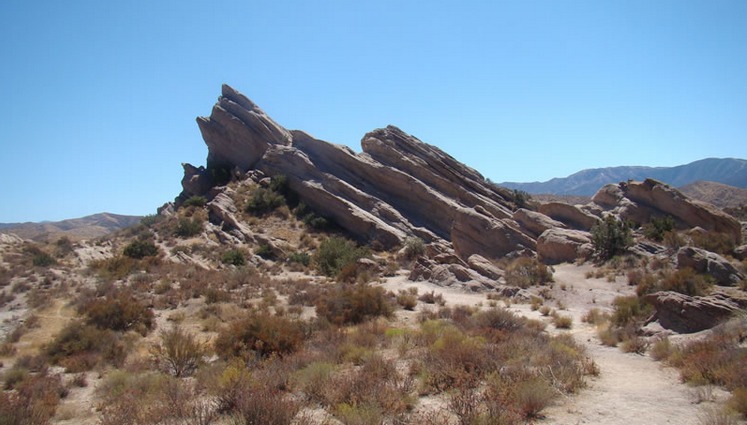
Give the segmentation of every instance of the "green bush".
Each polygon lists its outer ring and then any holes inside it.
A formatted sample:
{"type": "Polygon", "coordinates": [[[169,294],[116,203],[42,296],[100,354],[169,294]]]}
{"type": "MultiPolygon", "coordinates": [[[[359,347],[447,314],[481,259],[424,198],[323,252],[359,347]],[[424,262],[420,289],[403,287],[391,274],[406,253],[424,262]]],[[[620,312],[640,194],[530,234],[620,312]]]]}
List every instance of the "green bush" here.
{"type": "Polygon", "coordinates": [[[525,257],[520,257],[508,263],[505,273],[505,277],[507,284],[524,288],[535,285],[543,285],[553,281],[552,273],[548,267],[535,258],[525,257]]]}
{"type": "Polygon", "coordinates": [[[643,228],[644,235],[648,238],[655,241],[660,242],[663,240],[665,233],[672,231],[675,227],[675,223],[674,219],[670,216],[666,216],[661,218],[654,218],[647,224],[643,228]]]}
{"type": "Polygon", "coordinates": [[[195,218],[188,218],[184,217],[179,219],[175,230],[175,234],[180,237],[185,238],[192,237],[198,235],[202,231],[203,227],[203,223],[199,219],[195,218]]]}
{"type": "Polygon", "coordinates": [[[283,355],[291,353],[298,349],[304,341],[302,322],[284,317],[270,315],[266,313],[252,313],[245,318],[235,321],[219,333],[215,341],[215,351],[224,358],[238,357],[250,360],[256,356],[265,357],[272,355],[283,355]]]}
{"type": "Polygon", "coordinates": [[[288,257],[288,261],[292,263],[295,263],[300,264],[304,266],[309,266],[309,265],[311,261],[311,257],[308,253],[302,252],[297,252],[292,254],[288,257]]]}
{"type": "Polygon", "coordinates": [[[320,272],[328,276],[336,276],[346,266],[356,263],[358,259],[368,256],[368,250],[360,247],[356,247],[354,243],[346,239],[339,237],[332,237],[322,242],[319,247],[315,255],[315,262],[320,272]]]}
{"type": "Polygon", "coordinates": [[[45,252],[41,252],[33,256],[32,262],[34,266],[41,267],[48,267],[56,264],[56,260],[49,254],[45,252]]]}
{"type": "Polygon", "coordinates": [[[317,314],[332,323],[340,325],[360,323],[368,319],[381,316],[391,317],[393,309],[383,289],[363,284],[356,285],[341,285],[320,298],[316,304],[317,314]]]}
{"type": "Polygon", "coordinates": [[[77,321],[68,324],[45,349],[45,354],[49,357],[52,364],[59,364],[65,367],[68,372],[77,372],[89,370],[103,361],[118,366],[123,362],[126,354],[126,348],[116,333],[110,330],[100,329],[94,326],[77,321]]]}
{"type": "Polygon", "coordinates": [[[647,316],[650,310],[650,306],[642,304],[637,296],[619,296],[614,299],[613,304],[614,310],[610,321],[616,326],[621,328],[640,320],[646,316],[647,316]]]}
{"type": "Polygon", "coordinates": [[[425,246],[424,241],[420,238],[416,237],[412,237],[406,239],[404,243],[404,255],[407,260],[412,260],[425,254],[425,246]]]}
{"type": "Polygon", "coordinates": [[[600,260],[606,261],[617,255],[620,255],[626,252],[628,248],[633,242],[630,227],[626,222],[616,219],[613,215],[608,215],[602,222],[597,224],[591,229],[592,237],[592,241],[595,253],[600,260]]]}
{"type": "Polygon", "coordinates": [[[221,261],[225,264],[237,266],[242,266],[246,264],[246,259],[243,251],[239,249],[233,249],[224,253],[221,258],[221,261]]]}
{"type": "Polygon", "coordinates": [[[265,244],[263,244],[258,247],[255,251],[255,255],[259,256],[262,258],[266,259],[271,260],[275,259],[275,254],[273,250],[269,245],[265,244]]]}
{"type": "Polygon", "coordinates": [[[87,317],[87,323],[95,326],[101,329],[108,329],[116,331],[123,331],[134,330],[144,335],[155,325],[153,310],[139,303],[132,295],[125,292],[120,292],[103,298],[96,298],[86,303],[80,308],[80,312],[87,317]]]}
{"type": "Polygon", "coordinates": [[[132,242],[125,247],[123,253],[125,256],[136,259],[141,259],[148,256],[156,256],[158,253],[158,248],[151,241],[143,240],[137,240],[132,242]]]}
{"type": "Polygon", "coordinates": [[[183,204],[184,207],[203,207],[207,204],[207,200],[206,198],[202,196],[194,195],[187,199],[183,204]]]}
{"type": "Polygon", "coordinates": [[[254,191],[251,198],[249,199],[245,208],[246,212],[259,215],[266,214],[286,204],[285,198],[282,194],[270,189],[263,188],[259,187],[254,191]]]}

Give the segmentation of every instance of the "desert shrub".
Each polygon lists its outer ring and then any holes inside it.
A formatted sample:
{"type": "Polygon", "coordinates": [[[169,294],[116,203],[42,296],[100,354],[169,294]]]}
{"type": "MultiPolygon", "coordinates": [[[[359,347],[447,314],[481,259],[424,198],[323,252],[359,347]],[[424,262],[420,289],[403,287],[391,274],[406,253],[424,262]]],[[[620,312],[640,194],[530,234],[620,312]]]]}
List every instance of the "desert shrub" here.
{"type": "Polygon", "coordinates": [[[150,228],[164,219],[164,217],[158,214],[151,214],[145,216],[141,218],[140,223],[142,225],[148,228],[150,228]]]}
{"type": "Polygon", "coordinates": [[[417,304],[418,299],[417,298],[417,291],[413,292],[409,291],[400,290],[396,297],[397,304],[406,310],[410,311],[414,310],[417,304]]]}
{"type": "Polygon", "coordinates": [[[183,217],[178,220],[174,233],[177,237],[187,238],[195,236],[201,233],[203,228],[203,221],[196,217],[191,218],[183,217]]]}
{"type": "Polygon", "coordinates": [[[368,250],[361,247],[356,247],[354,243],[346,239],[339,237],[332,237],[323,241],[320,245],[314,257],[315,262],[320,272],[328,276],[336,276],[346,266],[355,264],[358,259],[368,256],[368,250]]]}
{"type": "Polygon", "coordinates": [[[591,231],[593,244],[595,253],[600,260],[606,261],[617,255],[624,254],[632,243],[632,237],[630,227],[625,221],[619,220],[611,215],[607,215],[603,221],[592,227],[591,231]]]}
{"type": "Polygon", "coordinates": [[[667,291],[673,291],[692,296],[706,296],[713,284],[706,276],[698,274],[691,268],[683,268],[672,273],[665,275],[658,283],[656,290],[667,291]]]}
{"type": "Polygon", "coordinates": [[[275,258],[275,253],[271,247],[270,246],[266,244],[262,244],[256,249],[254,253],[258,256],[265,259],[271,260],[275,258]]]}
{"type": "Polygon", "coordinates": [[[249,200],[248,200],[245,208],[246,212],[258,215],[263,215],[273,211],[278,208],[286,204],[285,198],[282,194],[270,189],[260,187],[255,190],[249,200]]]}
{"type": "Polygon", "coordinates": [[[618,327],[624,327],[638,320],[647,315],[650,310],[650,306],[641,304],[641,302],[639,298],[635,296],[618,296],[613,301],[613,306],[614,310],[611,319],[612,324],[618,327]]]}
{"type": "Polygon", "coordinates": [[[253,383],[247,391],[240,393],[232,417],[233,424],[248,425],[258,424],[275,425],[290,425],[300,410],[301,406],[299,403],[292,399],[285,397],[283,393],[273,389],[267,388],[258,383],[253,383]]]}
{"type": "Polygon", "coordinates": [[[123,253],[126,256],[135,259],[141,259],[148,256],[156,256],[158,253],[158,248],[151,241],[138,239],[132,242],[125,247],[123,253]]]}
{"type": "Polygon", "coordinates": [[[662,241],[665,233],[674,230],[675,226],[675,220],[670,216],[663,217],[658,217],[652,218],[650,222],[643,226],[644,237],[658,242],[662,241]]]}
{"type": "Polygon", "coordinates": [[[32,261],[33,265],[39,267],[48,267],[56,264],[56,260],[49,254],[45,252],[40,252],[32,257],[32,261]]]}
{"type": "Polygon", "coordinates": [[[248,359],[252,359],[277,355],[282,356],[293,352],[301,346],[304,340],[304,334],[302,325],[300,321],[259,312],[250,314],[244,318],[234,321],[226,328],[220,331],[214,342],[216,353],[224,358],[237,357],[248,359]]]}
{"type": "Polygon", "coordinates": [[[648,347],[648,343],[646,339],[642,337],[636,335],[632,335],[623,339],[621,346],[622,351],[627,353],[644,354],[648,347]]]}
{"type": "Polygon", "coordinates": [[[438,322],[426,322],[420,327],[424,341],[432,340],[422,358],[418,366],[423,383],[429,391],[442,392],[454,388],[474,388],[484,376],[489,360],[486,350],[486,344],[483,338],[473,337],[468,335],[452,325],[438,322]]]}
{"type": "Polygon", "coordinates": [[[743,368],[747,361],[747,348],[740,344],[747,334],[747,323],[742,319],[734,319],[713,329],[712,333],[706,338],[692,342],[688,344],[674,348],[668,360],[671,364],[680,369],[681,378],[685,381],[701,385],[708,384],[723,386],[730,390],[734,390],[738,388],[747,388],[747,368],[743,368]]]}
{"type": "Polygon", "coordinates": [[[204,346],[192,335],[176,324],[170,329],[162,331],[160,337],[161,341],[153,345],[151,353],[154,362],[159,369],[178,378],[191,375],[201,364],[203,356],[206,351],[204,346]]]}
{"type": "Polygon", "coordinates": [[[668,337],[664,337],[657,340],[651,345],[650,352],[651,357],[655,360],[659,361],[666,360],[672,355],[673,351],[673,347],[668,337]]]}
{"type": "Polygon", "coordinates": [[[116,366],[121,365],[126,355],[126,347],[114,331],[102,329],[77,321],[68,324],[50,343],[45,349],[45,353],[49,358],[52,364],[58,364],[63,366],[71,373],[89,370],[101,362],[106,362],[116,366]]]}
{"type": "Polygon", "coordinates": [[[740,414],[743,418],[747,419],[747,387],[739,387],[734,390],[728,402],[728,406],[734,411],[740,414]]]}
{"type": "Polygon", "coordinates": [[[245,255],[243,251],[239,249],[233,249],[225,252],[221,257],[221,261],[225,264],[237,266],[242,266],[246,264],[246,260],[245,255]]]}
{"type": "Polygon", "coordinates": [[[204,196],[194,195],[184,201],[183,206],[188,207],[203,207],[207,204],[207,200],[204,196]]]}
{"type": "Polygon", "coordinates": [[[311,257],[308,253],[302,252],[295,252],[288,257],[288,261],[291,263],[301,264],[302,265],[308,267],[311,261],[311,257]]]}
{"type": "Polygon", "coordinates": [[[522,190],[514,189],[512,192],[515,205],[517,209],[522,208],[527,208],[532,199],[531,195],[527,192],[522,190]]]}
{"type": "Polygon", "coordinates": [[[572,325],[572,317],[570,316],[556,315],[553,318],[553,323],[556,328],[561,329],[571,329],[572,325]]]}
{"type": "Polygon", "coordinates": [[[316,309],[317,314],[332,323],[339,325],[360,323],[368,319],[382,316],[387,317],[391,316],[393,309],[383,289],[379,287],[374,287],[364,284],[340,285],[317,300],[316,309]]]}
{"type": "Polygon", "coordinates": [[[610,315],[606,313],[602,313],[598,308],[592,308],[582,317],[582,321],[586,323],[597,325],[607,322],[610,318],[610,315]]]}
{"type": "Polygon", "coordinates": [[[116,331],[123,331],[134,330],[144,335],[154,327],[154,315],[152,309],[143,305],[129,293],[124,291],[120,291],[104,296],[106,297],[91,299],[80,306],[79,311],[86,316],[87,323],[95,326],[101,329],[108,329],[116,331]]]}
{"type": "Polygon", "coordinates": [[[418,301],[428,304],[437,304],[441,306],[445,305],[445,301],[442,294],[437,294],[433,291],[427,292],[422,294],[418,297],[418,301]]]}
{"type": "Polygon", "coordinates": [[[50,376],[45,373],[29,377],[18,385],[13,392],[0,392],[0,425],[40,425],[48,423],[54,414],[64,389],[59,376],[50,376]]]}
{"type": "Polygon", "coordinates": [[[405,240],[404,245],[404,258],[408,260],[412,260],[425,254],[425,246],[424,242],[421,238],[415,237],[410,237],[405,240]]]}
{"type": "Polygon", "coordinates": [[[89,266],[96,273],[104,280],[110,281],[123,279],[135,271],[138,267],[138,261],[132,258],[120,255],[107,259],[92,261],[89,266]]]}
{"type": "Polygon", "coordinates": [[[334,364],[326,362],[313,362],[302,368],[294,372],[291,379],[295,388],[301,390],[308,399],[317,403],[322,403],[326,401],[330,383],[336,368],[334,364]]]}
{"type": "Polygon", "coordinates": [[[542,285],[553,281],[552,273],[545,265],[535,258],[524,257],[520,257],[510,262],[506,267],[505,276],[507,284],[524,288],[535,285],[542,285]]]}
{"type": "Polygon", "coordinates": [[[735,242],[730,235],[724,233],[710,232],[703,232],[701,233],[694,233],[691,235],[692,243],[694,246],[713,252],[726,255],[732,253],[735,247],[735,242]]]}

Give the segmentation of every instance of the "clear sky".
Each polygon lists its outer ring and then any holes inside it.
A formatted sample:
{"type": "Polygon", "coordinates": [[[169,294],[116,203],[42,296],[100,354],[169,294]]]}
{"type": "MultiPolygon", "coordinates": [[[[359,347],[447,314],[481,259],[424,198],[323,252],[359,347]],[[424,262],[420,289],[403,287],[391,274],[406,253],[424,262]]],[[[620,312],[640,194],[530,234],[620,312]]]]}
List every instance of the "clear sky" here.
{"type": "Polygon", "coordinates": [[[281,125],[360,150],[360,138],[370,130],[392,124],[444,150],[494,181],[542,181],[588,168],[624,165],[673,166],[708,157],[747,157],[747,1],[702,0],[582,0],[450,1],[428,0],[205,1],[189,0],[68,1],[2,0],[0,10],[0,222],[60,220],[104,211],[123,214],[148,214],[180,193],[181,162],[204,165],[207,152],[194,118],[209,113],[220,92],[220,85],[226,82],[252,99],[281,125]]]}

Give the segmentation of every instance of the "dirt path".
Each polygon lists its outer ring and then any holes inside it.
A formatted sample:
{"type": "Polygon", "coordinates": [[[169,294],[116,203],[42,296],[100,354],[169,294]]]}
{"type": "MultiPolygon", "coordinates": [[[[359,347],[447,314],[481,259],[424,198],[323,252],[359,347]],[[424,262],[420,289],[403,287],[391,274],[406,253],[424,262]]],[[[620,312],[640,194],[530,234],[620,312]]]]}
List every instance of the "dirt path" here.
{"type": "MultiPolygon", "coordinates": [[[[573,328],[571,332],[577,340],[587,348],[589,356],[596,362],[600,370],[600,376],[589,379],[589,387],[574,396],[562,400],[545,411],[546,418],[536,423],[549,425],[596,424],[614,425],[661,424],[698,425],[701,406],[693,403],[692,390],[680,382],[676,370],[668,368],[646,356],[624,353],[617,348],[602,346],[596,336],[596,328],[581,321],[581,317],[594,307],[604,311],[611,311],[611,304],[615,297],[632,293],[633,289],[627,286],[624,278],[618,277],[613,283],[604,278],[587,278],[586,274],[592,269],[588,266],[561,265],[554,270],[555,283],[552,293],[554,301],[547,304],[554,307],[559,306],[559,314],[573,317],[573,328]]],[[[456,289],[443,288],[427,283],[409,281],[403,275],[387,280],[384,286],[394,291],[416,286],[420,293],[434,291],[443,295],[449,305],[467,305],[486,304],[485,294],[471,293],[456,289]]],[[[514,304],[509,308],[518,314],[547,321],[526,305],[514,304]]],[[[550,324],[548,330],[556,332],[550,324]]]]}

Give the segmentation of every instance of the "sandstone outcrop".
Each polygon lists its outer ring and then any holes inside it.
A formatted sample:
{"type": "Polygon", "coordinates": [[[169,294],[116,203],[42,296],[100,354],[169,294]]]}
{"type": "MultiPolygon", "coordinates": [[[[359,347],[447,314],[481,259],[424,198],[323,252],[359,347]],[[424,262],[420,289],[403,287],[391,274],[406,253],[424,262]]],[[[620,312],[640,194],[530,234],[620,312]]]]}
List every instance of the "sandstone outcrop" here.
{"type": "Polygon", "coordinates": [[[672,216],[681,228],[701,227],[707,231],[726,234],[736,243],[741,242],[741,224],[735,219],[712,205],[690,199],[677,190],[663,183],[650,179],[640,182],[624,182],[617,185],[608,185],[599,190],[592,198],[592,202],[606,210],[611,212],[623,219],[639,224],[645,224],[655,217],[672,216]]]}
{"type": "Polygon", "coordinates": [[[540,260],[549,264],[556,264],[564,262],[571,262],[578,258],[587,258],[591,256],[592,252],[591,240],[588,233],[582,231],[556,228],[547,230],[537,239],[537,252],[540,260]]]}
{"type": "Polygon", "coordinates": [[[694,247],[687,246],[679,249],[677,255],[678,269],[689,267],[700,273],[708,274],[714,278],[719,285],[730,286],[736,285],[745,277],[740,271],[725,258],[718,254],[694,247]]]}
{"type": "Polygon", "coordinates": [[[521,226],[529,232],[536,238],[540,236],[545,231],[554,228],[565,228],[566,226],[559,221],[553,219],[542,213],[521,208],[514,212],[512,218],[521,226]]]}
{"type": "Polygon", "coordinates": [[[646,299],[654,306],[656,312],[649,322],[658,321],[663,328],[682,333],[691,333],[709,329],[725,321],[741,308],[739,301],[723,294],[718,293],[707,297],[694,297],[674,292],[667,291],[646,295],[646,299]]]}
{"type": "Polygon", "coordinates": [[[580,208],[576,206],[559,202],[549,202],[540,205],[539,212],[553,219],[561,222],[565,224],[569,227],[578,230],[588,231],[601,220],[597,217],[584,211],[580,208]]]}

